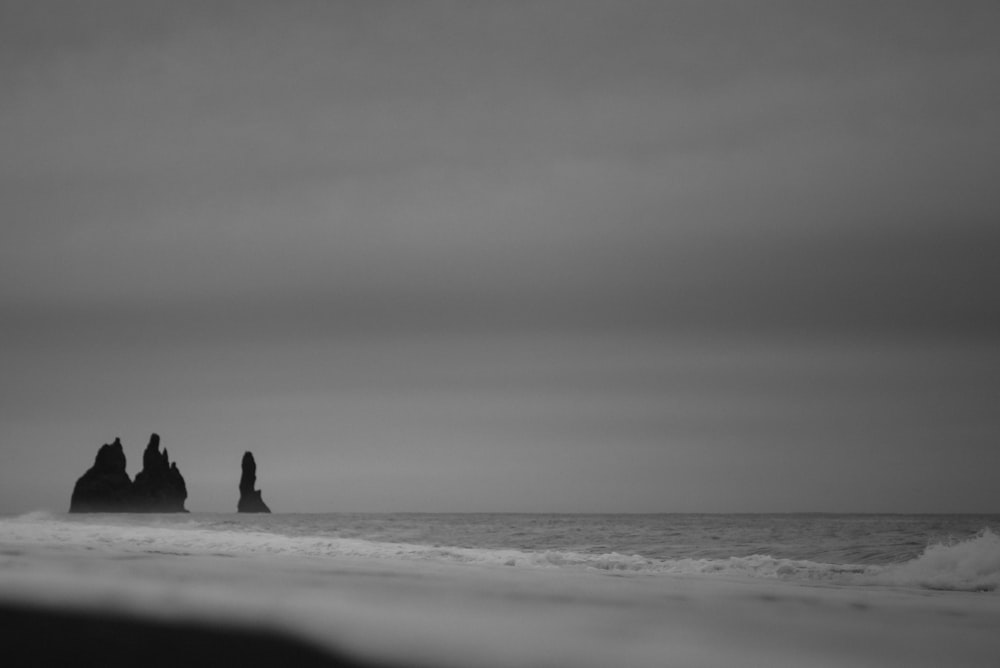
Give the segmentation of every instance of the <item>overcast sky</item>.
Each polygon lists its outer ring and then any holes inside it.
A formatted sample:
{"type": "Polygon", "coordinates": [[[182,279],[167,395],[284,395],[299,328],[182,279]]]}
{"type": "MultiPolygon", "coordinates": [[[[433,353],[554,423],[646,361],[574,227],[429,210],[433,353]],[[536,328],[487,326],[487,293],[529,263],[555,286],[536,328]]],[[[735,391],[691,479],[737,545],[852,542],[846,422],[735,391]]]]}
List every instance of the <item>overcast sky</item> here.
{"type": "Polygon", "coordinates": [[[276,511],[1000,511],[1000,261],[1000,4],[988,2],[669,2],[66,2],[0,1],[0,512],[67,509],[74,481],[91,465],[98,446],[121,436],[133,477],[150,433],[157,431],[187,480],[190,510],[235,511],[242,451],[254,451],[265,501],[276,511]]]}

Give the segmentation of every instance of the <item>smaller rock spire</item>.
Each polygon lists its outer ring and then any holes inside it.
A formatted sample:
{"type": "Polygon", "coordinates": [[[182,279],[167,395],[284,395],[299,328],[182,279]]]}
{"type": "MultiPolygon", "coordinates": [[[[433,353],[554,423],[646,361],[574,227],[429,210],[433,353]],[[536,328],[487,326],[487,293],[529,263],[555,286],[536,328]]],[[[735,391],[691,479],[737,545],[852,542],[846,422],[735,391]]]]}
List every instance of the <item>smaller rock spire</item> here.
{"type": "Polygon", "coordinates": [[[238,513],[270,513],[268,506],[263,502],[261,490],[255,490],[256,478],[256,464],[252,452],[246,451],[242,459],[242,473],[239,486],[240,494],[238,505],[238,513]]]}

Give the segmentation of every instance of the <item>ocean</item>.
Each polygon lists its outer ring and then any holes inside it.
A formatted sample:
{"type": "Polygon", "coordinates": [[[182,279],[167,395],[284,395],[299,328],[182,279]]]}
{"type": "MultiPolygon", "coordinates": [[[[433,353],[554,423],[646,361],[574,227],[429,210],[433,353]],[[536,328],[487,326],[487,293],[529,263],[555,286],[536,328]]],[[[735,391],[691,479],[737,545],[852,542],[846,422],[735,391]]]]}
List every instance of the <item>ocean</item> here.
{"type": "Polygon", "coordinates": [[[233,622],[277,628],[374,660],[407,665],[550,666],[769,665],[996,665],[1000,638],[1000,515],[680,514],[512,514],[334,513],[251,515],[228,514],[64,514],[37,512],[0,518],[0,601],[115,610],[132,615],[233,622]]]}
{"type": "Polygon", "coordinates": [[[1000,515],[744,514],[662,514],[326,513],[253,515],[200,513],[184,514],[61,514],[33,513],[7,523],[43,533],[46,526],[54,531],[47,538],[77,543],[116,544],[142,550],[244,554],[279,554],[320,557],[400,558],[424,562],[497,564],[510,567],[586,569],[643,574],[725,574],[752,577],[855,583],[884,583],[892,574],[909,573],[909,583],[900,575],[894,583],[957,590],[994,590],[1000,585],[1000,515]]]}

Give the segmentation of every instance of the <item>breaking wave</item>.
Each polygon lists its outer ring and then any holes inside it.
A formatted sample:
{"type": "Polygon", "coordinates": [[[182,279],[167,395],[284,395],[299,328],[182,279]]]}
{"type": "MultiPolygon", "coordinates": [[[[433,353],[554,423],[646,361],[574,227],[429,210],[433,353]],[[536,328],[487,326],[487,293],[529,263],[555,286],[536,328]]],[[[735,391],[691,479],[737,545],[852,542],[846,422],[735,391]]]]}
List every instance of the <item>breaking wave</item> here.
{"type": "Polygon", "coordinates": [[[931,589],[971,591],[996,591],[1000,585],[1000,537],[989,529],[984,529],[976,536],[967,540],[931,545],[919,556],[907,562],[882,567],[873,576],[874,581],[889,585],[916,585],[931,589]]]}

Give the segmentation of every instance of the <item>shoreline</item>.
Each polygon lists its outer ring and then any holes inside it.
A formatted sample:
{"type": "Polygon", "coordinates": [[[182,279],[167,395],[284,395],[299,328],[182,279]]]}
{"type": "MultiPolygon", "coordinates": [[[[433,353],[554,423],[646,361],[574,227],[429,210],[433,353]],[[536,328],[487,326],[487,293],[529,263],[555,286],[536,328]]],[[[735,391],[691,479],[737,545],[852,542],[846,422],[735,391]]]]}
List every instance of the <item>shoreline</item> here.
{"type": "Polygon", "coordinates": [[[884,585],[855,586],[714,575],[641,574],[569,568],[517,567],[383,556],[287,554],[267,542],[246,553],[232,539],[195,541],[201,529],[138,531],[80,534],[70,525],[45,523],[39,535],[21,522],[0,536],[0,623],[12,639],[10,655],[31,657],[31,663],[13,664],[135,667],[304,665],[361,668],[404,666],[523,668],[527,666],[598,668],[724,667],[728,666],[929,668],[944,665],[991,668],[1000,652],[1000,595],[884,585]],[[148,654],[165,657],[159,664],[145,661],[148,654]],[[111,646],[118,654],[109,658],[100,654],[111,646]]]}

